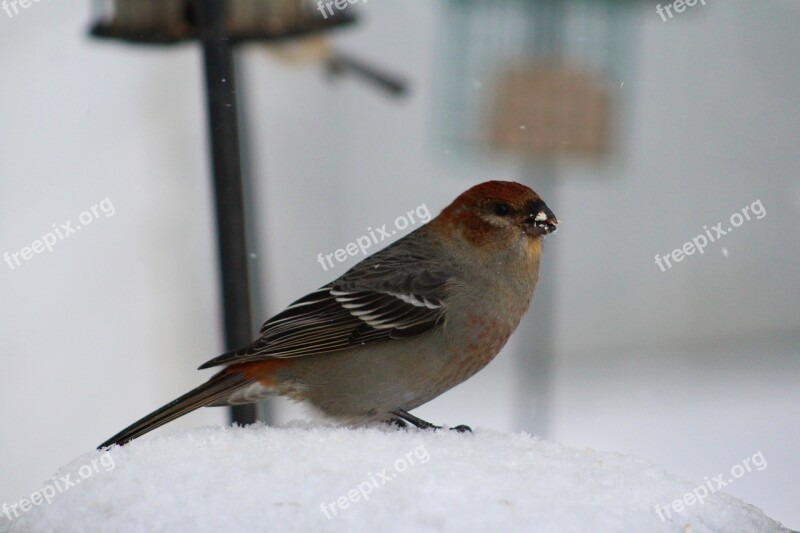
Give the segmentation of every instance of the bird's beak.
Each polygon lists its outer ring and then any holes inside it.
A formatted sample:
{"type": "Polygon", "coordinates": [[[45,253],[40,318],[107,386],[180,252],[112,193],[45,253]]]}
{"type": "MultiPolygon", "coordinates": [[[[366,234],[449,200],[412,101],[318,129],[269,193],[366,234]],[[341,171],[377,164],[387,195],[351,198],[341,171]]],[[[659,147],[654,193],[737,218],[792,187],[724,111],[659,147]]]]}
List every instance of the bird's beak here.
{"type": "Polygon", "coordinates": [[[558,220],[554,213],[545,205],[541,204],[538,210],[529,214],[525,221],[526,227],[530,228],[529,233],[533,235],[538,236],[549,234],[555,232],[557,228],[558,220]]]}

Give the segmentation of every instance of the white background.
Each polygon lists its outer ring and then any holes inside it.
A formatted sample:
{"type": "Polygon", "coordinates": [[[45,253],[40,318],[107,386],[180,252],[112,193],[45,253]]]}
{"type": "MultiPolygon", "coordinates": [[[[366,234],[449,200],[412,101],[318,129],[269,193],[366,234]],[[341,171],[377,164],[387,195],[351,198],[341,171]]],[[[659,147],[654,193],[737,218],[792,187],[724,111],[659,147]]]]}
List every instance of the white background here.
{"type": "MultiPolygon", "coordinates": [[[[556,357],[547,395],[547,425],[529,428],[520,409],[517,369],[527,350],[529,321],[496,361],[475,378],[417,411],[432,421],[516,431],[527,430],[571,445],[635,453],[699,484],[761,450],[769,467],[746,475],[726,489],[794,528],[800,527],[796,495],[799,438],[800,243],[796,237],[800,205],[797,86],[800,82],[800,42],[796,27],[800,2],[776,1],[711,2],[664,23],[649,4],[639,9],[634,74],[615,95],[626,116],[619,155],[603,165],[567,161],[558,167],[557,196],[549,204],[564,223],[547,243],[555,301],[550,309],[533,308],[533,313],[554,313],[556,357]],[[746,224],[706,251],[662,273],[653,261],[758,198],[768,216],[746,224]]],[[[88,39],[88,2],[38,2],[12,19],[0,12],[0,66],[4,78],[0,109],[0,253],[14,252],[107,197],[117,210],[13,271],[0,262],[0,502],[12,503],[40,487],[58,467],[210,375],[193,369],[222,350],[200,56],[197,47],[141,48],[88,39]]],[[[336,38],[340,47],[408,75],[415,83],[411,100],[393,103],[353,80],[329,85],[315,65],[285,65],[257,46],[243,52],[240,86],[246,110],[260,250],[254,262],[262,281],[263,319],[356,262],[323,273],[316,259],[425,202],[434,214],[464,189],[485,179],[515,179],[536,187],[536,177],[512,159],[467,159],[446,152],[430,130],[435,115],[443,11],[439,3],[386,0],[360,6],[364,24],[336,38]]],[[[226,421],[224,409],[203,409],[160,431],[226,421]]],[[[278,420],[307,415],[279,401],[278,420]]]]}

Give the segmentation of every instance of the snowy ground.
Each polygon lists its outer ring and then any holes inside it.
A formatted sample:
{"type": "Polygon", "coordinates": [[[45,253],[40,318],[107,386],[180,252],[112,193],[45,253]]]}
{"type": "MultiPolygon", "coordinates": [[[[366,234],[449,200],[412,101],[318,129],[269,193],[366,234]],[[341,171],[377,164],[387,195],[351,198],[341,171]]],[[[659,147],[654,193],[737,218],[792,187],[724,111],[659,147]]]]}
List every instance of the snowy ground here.
{"type": "Polygon", "coordinates": [[[0,531],[20,532],[81,531],[287,531],[650,531],[693,532],[716,531],[759,532],[788,531],[755,508],[721,492],[713,492],[701,504],[696,499],[704,490],[655,466],[621,454],[574,449],[525,435],[476,430],[474,434],[393,430],[389,428],[344,429],[317,424],[293,423],[279,429],[256,425],[245,428],[206,427],[165,437],[144,438],[121,448],[82,455],[44,482],[33,502],[1,510],[0,531]]]}

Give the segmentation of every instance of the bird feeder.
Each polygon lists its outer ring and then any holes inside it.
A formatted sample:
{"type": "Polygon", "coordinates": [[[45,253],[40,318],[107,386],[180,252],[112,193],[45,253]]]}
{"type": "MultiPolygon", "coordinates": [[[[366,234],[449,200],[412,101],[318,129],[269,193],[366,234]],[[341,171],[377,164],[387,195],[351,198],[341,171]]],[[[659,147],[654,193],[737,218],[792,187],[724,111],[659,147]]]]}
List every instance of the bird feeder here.
{"type": "MultiPolygon", "coordinates": [[[[95,0],[94,5],[92,35],[135,42],[165,44],[198,38],[195,1],[191,0],[95,0]]],[[[333,16],[324,16],[320,13],[317,2],[306,0],[227,0],[224,15],[225,36],[233,42],[258,40],[271,41],[304,36],[354,22],[356,18],[352,9],[336,11],[333,16]]]]}
{"type": "MultiPolygon", "coordinates": [[[[98,0],[93,5],[93,23],[90,31],[93,36],[147,44],[170,44],[195,39],[203,45],[209,131],[212,159],[218,241],[218,255],[220,267],[226,349],[232,350],[248,344],[253,337],[250,297],[250,288],[244,200],[233,49],[237,43],[256,40],[277,41],[319,33],[354,21],[354,9],[340,10],[333,16],[324,16],[317,11],[317,5],[305,0],[98,0]]],[[[242,424],[253,423],[257,417],[256,406],[251,404],[232,408],[232,421],[242,424]]]]}
{"type": "Polygon", "coordinates": [[[614,149],[614,118],[613,95],[624,83],[632,55],[634,26],[631,19],[638,0],[512,0],[501,2],[482,0],[448,0],[447,5],[444,64],[437,70],[444,73],[441,105],[443,136],[447,148],[478,152],[500,152],[547,164],[564,156],[604,157],[614,149]]]}
{"type": "Polygon", "coordinates": [[[563,155],[598,156],[604,154],[610,147],[610,99],[604,77],[582,68],[575,68],[567,64],[524,64],[510,68],[501,81],[495,105],[490,133],[490,141],[497,149],[531,157],[549,157],[563,155]]]}

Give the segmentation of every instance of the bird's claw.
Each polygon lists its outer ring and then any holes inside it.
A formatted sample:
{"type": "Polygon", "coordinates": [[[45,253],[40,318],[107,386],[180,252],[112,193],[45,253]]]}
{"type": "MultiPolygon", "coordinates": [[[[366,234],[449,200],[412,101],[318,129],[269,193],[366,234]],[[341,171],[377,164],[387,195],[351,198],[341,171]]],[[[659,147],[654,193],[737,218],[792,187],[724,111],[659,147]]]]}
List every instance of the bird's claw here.
{"type": "MultiPolygon", "coordinates": [[[[437,431],[436,430],[442,429],[442,426],[438,426],[412,415],[406,411],[398,410],[391,413],[395,416],[389,421],[402,428],[407,427],[407,423],[409,423],[420,429],[437,431]]],[[[449,429],[461,433],[472,432],[471,428],[466,425],[460,425],[449,429]]]]}
{"type": "Polygon", "coordinates": [[[393,426],[399,430],[402,430],[407,429],[408,425],[405,421],[399,418],[395,417],[396,418],[391,418],[386,421],[385,423],[391,426],[393,426]]]}

